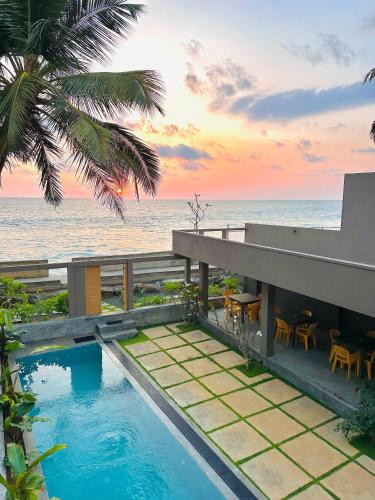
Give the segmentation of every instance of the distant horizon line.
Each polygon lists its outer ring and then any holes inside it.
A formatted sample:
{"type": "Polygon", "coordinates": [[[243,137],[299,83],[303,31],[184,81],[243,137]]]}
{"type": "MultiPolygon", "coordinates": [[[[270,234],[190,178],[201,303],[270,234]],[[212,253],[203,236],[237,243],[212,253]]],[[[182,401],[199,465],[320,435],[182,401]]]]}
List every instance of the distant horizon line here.
{"type": "MultiPolygon", "coordinates": [[[[277,198],[208,198],[201,196],[202,201],[343,201],[342,198],[277,198]]],[[[135,202],[160,201],[189,201],[193,198],[140,198],[140,200],[130,199],[125,198],[125,203],[130,201],[135,202]]],[[[3,200],[21,199],[24,200],[40,200],[44,201],[44,197],[30,196],[26,197],[22,196],[0,196],[0,201],[3,200]]],[[[90,197],[64,197],[62,204],[67,200],[90,200],[99,204],[100,204],[100,201],[90,197]]]]}

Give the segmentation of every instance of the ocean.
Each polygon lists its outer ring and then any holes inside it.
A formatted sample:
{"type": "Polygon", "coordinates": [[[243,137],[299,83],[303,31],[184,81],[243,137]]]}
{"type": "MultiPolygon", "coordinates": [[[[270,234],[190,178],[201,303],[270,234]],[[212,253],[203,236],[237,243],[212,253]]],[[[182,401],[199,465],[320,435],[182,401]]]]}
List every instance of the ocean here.
{"type": "MultiPolygon", "coordinates": [[[[128,202],[125,223],[91,199],[66,199],[58,209],[51,208],[42,199],[28,198],[0,198],[0,219],[1,243],[0,261],[48,258],[51,261],[66,261],[74,257],[110,255],[171,250],[171,229],[191,228],[191,224],[187,220],[190,214],[186,200],[145,200],[128,202]]],[[[280,201],[230,200],[211,200],[205,218],[200,227],[241,227],[247,222],[295,226],[336,228],[340,226],[342,202],[337,200],[280,201]]]]}

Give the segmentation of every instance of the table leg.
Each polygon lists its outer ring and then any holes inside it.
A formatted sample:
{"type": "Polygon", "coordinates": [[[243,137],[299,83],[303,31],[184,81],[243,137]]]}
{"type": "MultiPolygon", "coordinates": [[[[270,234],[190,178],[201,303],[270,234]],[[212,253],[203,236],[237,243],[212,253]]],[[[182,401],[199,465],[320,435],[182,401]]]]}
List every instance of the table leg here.
{"type": "Polygon", "coordinates": [[[296,325],[293,325],[293,340],[292,347],[295,348],[296,346],[297,341],[296,332],[296,325]]]}

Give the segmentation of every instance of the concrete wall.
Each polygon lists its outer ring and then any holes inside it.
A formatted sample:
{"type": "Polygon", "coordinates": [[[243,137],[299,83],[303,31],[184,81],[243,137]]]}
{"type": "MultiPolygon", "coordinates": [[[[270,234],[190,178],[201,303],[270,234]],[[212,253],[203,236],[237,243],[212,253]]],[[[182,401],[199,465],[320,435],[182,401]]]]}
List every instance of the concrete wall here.
{"type": "Polygon", "coordinates": [[[47,269],[32,270],[26,271],[1,272],[1,268],[13,265],[17,265],[42,264],[48,264],[48,260],[29,260],[25,261],[4,261],[0,262],[0,277],[23,278],[30,278],[49,277],[49,270],[47,269]]]}
{"type": "Polygon", "coordinates": [[[259,224],[245,224],[245,242],[250,243],[302,252],[358,262],[375,264],[375,172],[356,174],[349,174],[345,175],[341,230],[339,231],[265,225],[259,224]]]}
{"type": "Polygon", "coordinates": [[[181,321],[182,319],[182,306],[178,304],[168,304],[164,305],[144,307],[127,312],[117,314],[69,318],[69,319],[26,324],[22,324],[21,328],[27,332],[22,337],[23,343],[53,339],[63,337],[78,337],[88,335],[95,333],[96,324],[104,323],[109,320],[124,319],[132,319],[136,321],[137,327],[143,327],[147,325],[181,321]]]}
{"type": "Polygon", "coordinates": [[[351,309],[364,314],[375,316],[375,266],[365,265],[359,265],[349,262],[293,252],[285,250],[260,247],[256,245],[241,243],[174,231],[173,236],[173,251],[181,255],[213,264],[224,269],[228,269],[241,275],[245,275],[263,282],[345,308],[351,309]]]}

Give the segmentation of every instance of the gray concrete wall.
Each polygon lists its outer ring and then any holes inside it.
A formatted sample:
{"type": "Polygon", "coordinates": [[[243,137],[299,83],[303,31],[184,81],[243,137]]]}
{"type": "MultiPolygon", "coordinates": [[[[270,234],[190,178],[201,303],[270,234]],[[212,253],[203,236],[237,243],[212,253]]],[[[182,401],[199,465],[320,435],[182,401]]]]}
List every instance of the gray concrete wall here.
{"type": "Polygon", "coordinates": [[[365,263],[375,264],[375,172],[351,174],[345,176],[341,227],[340,231],[266,225],[260,224],[245,224],[245,242],[279,248],[365,263]]]}
{"type": "Polygon", "coordinates": [[[317,256],[241,243],[185,233],[180,231],[173,231],[173,251],[181,255],[213,264],[217,266],[276,286],[326,302],[375,317],[375,266],[365,265],[358,265],[354,263],[317,256]]]}
{"type": "Polygon", "coordinates": [[[20,327],[27,332],[22,337],[23,343],[53,339],[63,337],[76,337],[88,335],[95,333],[95,326],[99,323],[104,323],[109,320],[124,319],[133,319],[136,323],[138,327],[148,326],[146,325],[182,321],[182,306],[178,304],[167,304],[165,305],[144,307],[127,312],[116,314],[70,318],[63,320],[24,324],[20,327]]]}

